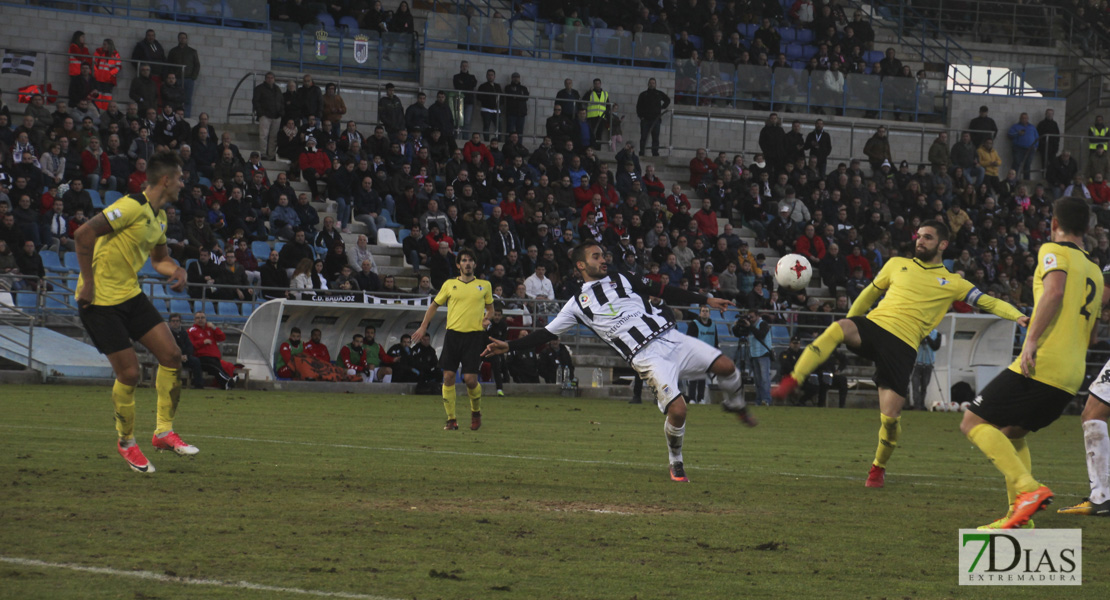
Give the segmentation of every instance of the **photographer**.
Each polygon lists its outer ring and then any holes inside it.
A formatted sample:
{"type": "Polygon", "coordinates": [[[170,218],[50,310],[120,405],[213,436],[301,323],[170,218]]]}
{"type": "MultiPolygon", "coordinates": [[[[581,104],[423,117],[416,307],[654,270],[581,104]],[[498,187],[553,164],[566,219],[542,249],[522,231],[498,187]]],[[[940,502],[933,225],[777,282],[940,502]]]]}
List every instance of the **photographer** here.
{"type": "Polygon", "coordinates": [[[747,337],[752,370],[755,382],[756,392],[756,403],[770,405],[771,401],[770,390],[770,366],[772,354],[770,332],[771,328],[770,324],[761,314],[758,310],[750,310],[746,316],[739,317],[733,327],[733,333],[738,337],[747,337]]]}

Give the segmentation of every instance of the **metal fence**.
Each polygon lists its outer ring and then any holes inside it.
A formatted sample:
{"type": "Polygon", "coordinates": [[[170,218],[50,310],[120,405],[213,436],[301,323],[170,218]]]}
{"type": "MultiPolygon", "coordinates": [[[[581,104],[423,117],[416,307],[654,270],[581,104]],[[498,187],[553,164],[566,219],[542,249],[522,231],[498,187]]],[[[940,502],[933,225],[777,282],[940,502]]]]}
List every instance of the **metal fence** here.
{"type": "Polygon", "coordinates": [[[845,115],[857,110],[864,117],[885,119],[908,118],[915,121],[926,116],[941,118],[946,112],[946,95],[943,90],[930,89],[936,82],[900,77],[882,77],[865,74],[840,74],[827,71],[768,67],[756,65],[695,65],[689,61],[680,61],[676,70],[675,102],[749,109],[845,115]]]}
{"type": "Polygon", "coordinates": [[[915,0],[910,7],[904,2],[883,2],[876,5],[879,15],[893,20],[909,30],[920,29],[928,21],[943,34],[982,43],[1036,46],[1054,46],[1053,26],[1057,18],[1056,8],[1039,2],[968,2],[964,0],[915,0]]]}
{"type": "Polygon", "coordinates": [[[266,29],[269,24],[269,9],[266,0],[81,0],[65,1],[43,0],[0,0],[0,4],[9,4],[96,14],[117,18],[140,19],[151,19],[235,28],[266,29]]]}
{"type": "Polygon", "coordinates": [[[295,24],[275,22],[272,40],[272,65],[276,68],[287,68],[302,72],[309,71],[331,73],[342,76],[415,81],[419,80],[420,54],[416,36],[409,34],[383,32],[345,28],[323,28],[316,23],[302,27],[295,24]]]}
{"type": "Polygon", "coordinates": [[[672,66],[672,39],[665,34],[633,33],[621,30],[583,26],[568,26],[524,20],[510,20],[500,17],[474,15],[470,16],[434,12],[429,14],[424,31],[425,46],[435,48],[517,56],[541,59],[596,63],[635,67],[668,68],[672,66]]]}

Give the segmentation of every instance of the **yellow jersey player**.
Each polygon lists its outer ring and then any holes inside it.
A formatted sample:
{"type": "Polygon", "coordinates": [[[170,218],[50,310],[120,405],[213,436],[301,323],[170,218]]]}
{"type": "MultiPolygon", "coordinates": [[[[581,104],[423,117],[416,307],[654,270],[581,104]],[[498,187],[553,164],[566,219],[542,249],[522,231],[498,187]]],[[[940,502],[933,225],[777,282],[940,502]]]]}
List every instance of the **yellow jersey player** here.
{"type": "Polygon", "coordinates": [[[471,431],[481,428],[481,414],[480,409],[482,389],[478,381],[478,375],[482,360],[481,355],[485,349],[488,339],[485,329],[493,315],[493,302],[492,287],[489,282],[475,276],[477,262],[471,249],[463,248],[456,254],[456,264],[460,274],[458,278],[446,280],[430,305],[418,330],[412,334],[412,339],[418,341],[422,339],[433,316],[440,305],[448,307],[447,328],[438,366],[443,370],[443,399],[447,420],[444,430],[458,430],[456,415],[456,374],[461,364],[464,382],[466,386],[471,408],[471,431]]]}
{"type": "Polygon", "coordinates": [[[180,395],[181,352],[168,326],[139,286],[137,275],[149,256],[155,271],[169,278],[172,289],[180,291],[186,283],[186,272],[169,255],[166,244],[166,214],[163,208],[174,201],[183,187],[181,159],[173,152],[159,152],[148,161],[146,190],[122,197],[79,228],[74,235],[80,271],[76,296],[81,321],[97,349],[107,356],[116,376],[112,394],[118,438],[117,449],[134,471],[151,474],[155,469],[142,453],[133,436],[135,412],[134,393],[140,377],[139,362],[131,342],[138,341],[154,355],[159,364],[156,380],[157,398],[157,425],[152,442],[154,449],[173,451],[181,455],[197,454],[197,448],[183,442],[173,430],[173,421],[180,395]]]}
{"type": "Polygon", "coordinates": [[[1100,268],[1083,249],[1083,239],[1088,227],[1090,212],[1084,199],[1065,197],[1055,201],[1051,226],[1051,241],[1041,245],[1034,277],[1034,309],[1020,356],[984,388],[965,413],[959,430],[987,456],[1005,477],[1010,508],[1006,516],[982,529],[1005,529],[1031,527],[1031,516],[1051,502],[1054,493],[1034,479],[1031,473],[1031,457],[1025,436],[1051,424],[1074,399],[1083,381],[1088,343],[1101,312],[1102,296],[1102,274],[1100,268]]]}
{"type": "Polygon", "coordinates": [[[927,220],[917,229],[914,258],[892,257],[854,302],[845,319],[835,322],[806,347],[790,375],[786,376],[772,392],[772,398],[783,399],[828,358],[842,342],[855,353],[874,362],[876,367],[874,381],[879,391],[880,416],[879,443],[865,486],[884,487],[886,465],[897,446],[901,431],[900,417],[921,340],[940,323],[953,301],[962,301],[1024,326],[1029,320],[1013,306],[983,293],[962,277],[947,270],[942,263],[942,255],[949,243],[949,228],[941,221],[927,220]],[[871,306],[881,297],[881,302],[871,311],[871,306]]]}

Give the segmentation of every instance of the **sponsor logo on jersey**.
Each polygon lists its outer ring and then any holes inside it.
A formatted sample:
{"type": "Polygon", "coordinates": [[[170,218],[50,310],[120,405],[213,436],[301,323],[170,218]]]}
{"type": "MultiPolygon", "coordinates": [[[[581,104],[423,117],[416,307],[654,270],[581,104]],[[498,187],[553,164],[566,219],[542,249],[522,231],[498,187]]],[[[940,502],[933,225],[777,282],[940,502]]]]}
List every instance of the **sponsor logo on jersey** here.
{"type": "Polygon", "coordinates": [[[120,209],[114,209],[105,213],[106,217],[109,221],[113,221],[119,218],[122,218],[122,213],[120,209]]]}
{"type": "Polygon", "coordinates": [[[1044,256],[1043,261],[1043,266],[1044,270],[1049,270],[1057,267],[1057,259],[1055,254],[1049,253],[1044,256]]]}
{"type": "Polygon", "coordinates": [[[584,293],[579,296],[579,301],[582,305],[586,305],[588,304],[590,299],[589,295],[584,293]]]}

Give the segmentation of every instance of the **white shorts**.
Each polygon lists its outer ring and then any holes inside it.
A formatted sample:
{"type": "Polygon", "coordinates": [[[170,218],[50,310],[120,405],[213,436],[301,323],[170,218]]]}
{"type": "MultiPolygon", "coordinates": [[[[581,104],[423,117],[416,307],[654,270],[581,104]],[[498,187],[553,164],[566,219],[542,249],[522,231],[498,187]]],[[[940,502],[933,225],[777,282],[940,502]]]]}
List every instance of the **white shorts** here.
{"type": "Polygon", "coordinates": [[[698,339],[682,333],[673,328],[650,343],[632,358],[631,365],[644,382],[655,390],[659,410],[665,413],[669,404],[681,394],[679,380],[704,378],[717,358],[724,354],[719,350],[698,339]]]}
{"type": "Polygon", "coordinates": [[[1090,394],[1105,404],[1110,404],[1110,361],[1108,361],[1096,377],[1092,381],[1088,389],[1090,394]]]}

